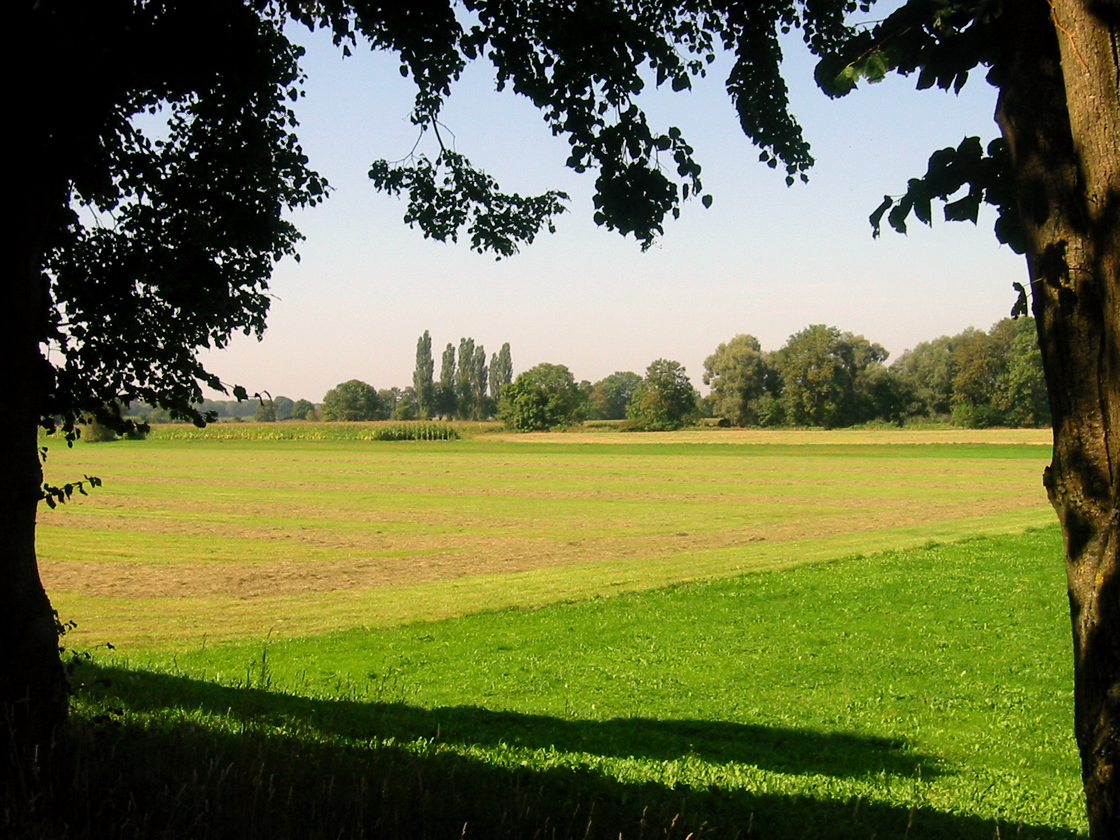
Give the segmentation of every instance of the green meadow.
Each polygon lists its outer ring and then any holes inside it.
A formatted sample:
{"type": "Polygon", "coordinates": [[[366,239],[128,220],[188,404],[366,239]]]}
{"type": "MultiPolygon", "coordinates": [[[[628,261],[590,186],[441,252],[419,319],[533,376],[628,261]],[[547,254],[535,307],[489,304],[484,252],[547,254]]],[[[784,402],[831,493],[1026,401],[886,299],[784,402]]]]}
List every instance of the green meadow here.
{"type": "Polygon", "coordinates": [[[984,534],[1013,533],[1054,521],[1039,479],[1049,451],[1046,432],[1027,431],[957,434],[886,432],[755,433],[717,430],[671,434],[484,435],[457,442],[375,442],[367,424],[227,424],[200,430],[175,426],[156,429],[162,439],[52,447],[46,465],[55,484],[97,474],[106,482],[95,493],[41,514],[38,541],[43,578],[60,613],[78,624],[72,642],[176,649],[242,638],[284,637],[463,615],[482,609],[540,604],[740,574],[984,534]]]}
{"type": "Polygon", "coordinates": [[[106,486],[40,518],[42,574],[63,619],[78,622],[65,644],[85,654],[75,662],[82,807],[73,805],[74,778],[21,816],[28,836],[53,836],[64,813],[69,836],[266,837],[472,837],[1075,838],[1085,831],[1072,724],[1072,681],[1060,538],[1039,481],[1050,450],[1039,433],[763,433],[711,431],[641,436],[612,432],[512,437],[484,432],[457,442],[381,443],[311,425],[282,441],[216,427],[184,437],[52,448],[48,463],[55,481],[100,474],[106,486]]]}

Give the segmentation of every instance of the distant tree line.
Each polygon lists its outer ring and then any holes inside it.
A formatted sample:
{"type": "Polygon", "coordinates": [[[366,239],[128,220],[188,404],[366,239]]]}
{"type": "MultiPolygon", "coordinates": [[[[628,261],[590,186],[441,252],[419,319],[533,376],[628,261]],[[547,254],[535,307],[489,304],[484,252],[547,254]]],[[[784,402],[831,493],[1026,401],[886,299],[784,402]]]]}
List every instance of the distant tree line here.
{"type": "Polygon", "coordinates": [[[967,427],[1008,426],[1042,427],[1050,424],[1048,397],[1032,318],[1003,319],[986,332],[974,329],[919,344],[888,367],[886,349],[862,336],[824,325],[812,325],[791,336],[778,351],[764,352],[757,338],[743,333],[720,345],[704,362],[703,382],[710,387],[710,395],[701,399],[679,363],[661,358],[652,363],[642,377],[631,371],[618,371],[595,383],[576,383],[566,366],[543,363],[523,373],[500,394],[499,415],[509,428],[525,431],[545,430],[589,420],[625,420],[624,428],[647,430],[677,429],[707,415],[728,426],[802,426],[835,428],[873,422],[900,424],[913,419],[941,420],[967,427]]]}
{"type": "Polygon", "coordinates": [[[447,420],[484,420],[497,415],[500,390],[512,381],[512,366],[510,346],[507,342],[487,363],[486,349],[471,338],[462,338],[457,347],[449,342],[442,354],[439,378],[435,379],[435,367],[430,333],[426,330],[417,342],[415,367],[412,386],[404,388],[378,389],[356,378],[339,384],[326,393],[317,411],[317,418],[328,421],[423,420],[437,418],[447,420]]]}
{"type": "Polygon", "coordinates": [[[318,410],[318,419],[329,421],[348,421],[413,420],[419,417],[418,398],[414,389],[410,387],[402,389],[397,387],[377,389],[362,380],[352,379],[337,385],[326,393],[318,410]]]}
{"type": "Polygon", "coordinates": [[[1034,322],[1030,317],[1001,320],[987,333],[971,329],[954,336],[946,336],[920,344],[905,353],[891,366],[891,370],[909,387],[907,409],[908,416],[940,416],[949,414],[957,425],[972,427],[996,426],[1041,427],[1050,425],[1051,419],[1048,397],[1034,322]]]}
{"type": "MultiPolygon", "coordinates": [[[[285,396],[270,397],[266,395],[260,395],[248,400],[205,400],[194,406],[204,415],[208,414],[219,420],[269,422],[291,420],[318,419],[318,414],[315,405],[306,399],[293,400],[285,396]]],[[[174,420],[165,409],[157,408],[142,402],[133,402],[123,411],[128,416],[147,423],[190,422],[185,420],[174,420]]]]}
{"type": "Polygon", "coordinates": [[[841,427],[876,421],[900,423],[913,418],[948,419],[963,427],[1010,426],[1044,426],[1050,423],[1048,400],[1033,319],[1002,319],[987,333],[974,329],[919,344],[888,367],[886,350],[862,336],[815,324],[793,335],[780,350],[764,354],[756,337],[742,334],[719,346],[705,362],[704,382],[712,389],[707,401],[710,413],[734,425],[841,427]]]}
{"type": "Polygon", "coordinates": [[[667,430],[679,428],[695,421],[700,415],[699,396],[680,363],[659,358],[649,366],[644,378],[632,372],[617,372],[595,384],[585,381],[577,383],[567,366],[543,363],[524,372],[502,390],[499,405],[499,416],[507,427],[519,431],[543,431],[571,425],[590,419],[626,419],[628,428],[646,430],[667,430]]]}
{"type": "MultiPolygon", "coordinates": [[[[730,426],[805,426],[835,428],[871,422],[901,423],[918,418],[945,420],[964,427],[1009,426],[1041,427],[1050,424],[1049,406],[1033,319],[1002,319],[987,332],[972,328],[917,345],[888,366],[886,349],[862,336],[823,325],[812,325],[792,335],[781,349],[765,353],[756,337],[742,333],[722,344],[704,361],[703,383],[711,388],[708,396],[701,399],[679,362],[658,358],[644,372],[617,371],[597,382],[576,381],[567,366],[542,363],[514,377],[509,343],[488,359],[484,347],[467,336],[443,349],[438,380],[429,331],[418,338],[412,387],[379,389],[354,378],[329,390],[319,405],[282,396],[240,402],[207,400],[197,407],[221,419],[358,421],[435,419],[454,420],[501,419],[507,427],[521,431],[538,431],[573,425],[588,420],[621,420],[630,429],[661,430],[680,428],[706,415],[730,426]]],[[[169,422],[161,411],[136,403],[127,412],[148,422],[169,422]]]]}

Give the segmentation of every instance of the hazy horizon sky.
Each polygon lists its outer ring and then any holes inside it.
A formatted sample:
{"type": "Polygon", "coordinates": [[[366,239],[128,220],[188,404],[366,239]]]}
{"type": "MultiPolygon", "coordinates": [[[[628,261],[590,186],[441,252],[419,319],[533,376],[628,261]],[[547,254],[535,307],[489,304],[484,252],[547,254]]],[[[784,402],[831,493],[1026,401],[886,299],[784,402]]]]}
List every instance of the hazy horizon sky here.
{"type": "MultiPolygon", "coordinates": [[[[994,90],[977,73],[959,96],[938,90],[914,91],[914,79],[892,78],[832,102],[812,82],[812,61],[794,36],[786,42],[791,101],[817,161],[808,183],[786,188],[783,174],[758,162],[758,151],[743,137],[723,85],[727,64],[717,61],[707,79],[690,93],[653,92],[639,99],[655,127],[679,126],[694,147],[713,206],[687,201],[680,220],[667,222],[664,236],[644,254],[636,242],[593,225],[593,173],[577,175],[564,167],[568,144],[552,136],[527,99],[494,91],[492,70],[480,61],[469,67],[442,114],[457,149],[499,181],[504,190],[526,194],[557,188],[573,196],[555,234],[544,234],[519,254],[501,261],[472,252],[467,244],[434,243],[401,222],[405,202],[376,192],[365,175],[373,159],[404,159],[418,139],[408,119],[414,89],[391,55],[360,52],[345,60],[326,35],[301,33],[307,96],[296,105],[304,150],[335,190],[323,205],[292,217],[305,236],[299,262],[284,260],[274,272],[268,331],[262,343],[239,335],[226,350],[205,354],[206,364],[226,382],[257,391],[317,401],[335,384],[355,377],[380,388],[411,385],[417,337],[429,329],[438,368],[441,348],[468,335],[492,354],[509,341],[516,373],[543,361],[567,365],[578,379],[595,381],[619,369],[640,373],[657,357],[680,361],[701,391],[702,362],[719,344],[740,333],[753,333],[769,351],[809,324],[830,324],[885,345],[893,359],[917,343],[974,326],[985,330],[1009,312],[1015,298],[1011,283],[1025,281],[1025,261],[993,238],[994,213],[982,212],[978,225],[941,222],[937,207],[932,230],[914,221],[905,237],[887,230],[875,241],[866,218],[885,195],[904,192],[907,178],[923,174],[930,152],[976,134],[985,142],[996,136],[994,90]]],[[[433,149],[430,137],[417,151],[433,149]]]]}

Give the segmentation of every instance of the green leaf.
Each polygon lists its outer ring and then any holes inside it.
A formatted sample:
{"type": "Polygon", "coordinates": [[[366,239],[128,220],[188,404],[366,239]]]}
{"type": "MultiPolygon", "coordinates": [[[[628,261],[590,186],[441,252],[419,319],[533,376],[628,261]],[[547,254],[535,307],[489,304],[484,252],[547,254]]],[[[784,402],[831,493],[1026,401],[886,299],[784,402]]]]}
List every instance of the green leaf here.
{"type": "Polygon", "coordinates": [[[913,206],[913,200],[908,195],[903,197],[888,215],[888,221],[893,229],[898,233],[907,234],[907,229],[906,220],[913,206]]]}
{"type": "Polygon", "coordinates": [[[915,215],[920,221],[928,226],[932,226],[932,219],[931,198],[927,195],[915,195],[913,205],[915,215]]]}
{"type": "Polygon", "coordinates": [[[883,201],[869,217],[869,221],[873,228],[873,238],[877,238],[881,233],[881,223],[883,215],[893,206],[894,202],[890,196],[884,196],[883,201]]]}
{"type": "Polygon", "coordinates": [[[877,50],[868,56],[860,69],[861,74],[872,84],[880,82],[884,80],[890,68],[887,59],[886,54],[881,51],[877,50]]]}
{"type": "Polygon", "coordinates": [[[1013,288],[1017,291],[1018,295],[1017,299],[1010,312],[1010,318],[1016,319],[1029,314],[1028,300],[1026,290],[1023,284],[1018,282],[1012,282],[1013,288]]]}
{"type": "Polygon", "coordinates": [[[979,209],[981,201],[981,193],[975,193],[945,205],[944,212],[946,221],[966,221],[977,222],[979,209]]]}

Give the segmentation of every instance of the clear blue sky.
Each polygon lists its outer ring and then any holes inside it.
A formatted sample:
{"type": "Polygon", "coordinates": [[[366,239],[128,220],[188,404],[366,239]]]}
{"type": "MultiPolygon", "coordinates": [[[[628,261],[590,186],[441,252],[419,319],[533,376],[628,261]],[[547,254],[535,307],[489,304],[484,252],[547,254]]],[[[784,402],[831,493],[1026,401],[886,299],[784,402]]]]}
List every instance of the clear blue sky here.
{"type": "Polygon", "coordinates": [[[576,378],[594,381],[619,369],[641,373],[656,357],[678,360],[700,388],[703,361],[719,343],[745,331],[758,337],[765,349],[775,349],[808,324],[824,323],[867,336],[897,356],[919,342],[974,326],[985,329],[1008,313],[1015,298],[1011,283],[1025,279],[1024,260],[993,239],[993,213],[982,214],[979,225],[936,222],[932,230],[915,224],[906,238],[888,231],[873,241],[866,218],[886,193],[902,193],[907,178],[923,174],[929,153],[971,135],[994,138],[995,92],[978,74],[960,94],[914,90],[913,79],[891,79],[832,102],[812,82],[812,59],[791,39],[787,59],[792,102],[817,160],[808,183],[786,188],[782,173],[767,168],[740,132],[718,68],[691,93],[655,92],[640,99],[656,126],[679,125],[694,147],[715,204],[708,210],[691,201],[651,251],[593,225],[591,201],[593,174],[577,175],[565,168],[566,142],[552,137],[526,99],[494,92],[492,73],[485,64],[470,67],[442,115],[459,149],[507,189],[528,194],[558,187],[573,197],[556,231],[503,262],[471,252],[467,244],[437,244],[402,224],[403,202],[376,192],[366,177],[371,160],[404,158],[417,139],[408,118],[413,90],[391,56],[364,52],[344,60],[327,38],[304,34],[307,97],[297,105],[304,149],[336,190],[324,205],[294,217],[305,236],[299,263],[286,259],[275,271],[268,333],[262,343],[242,337],[206,360],[223,381],[315,402],[336,383],[356,377],[380,388],[411,385],[417,336],[430,329],[437,361],[442,346],[470,335],[491,354],[510,341],[516,373],[542,361],[568,365],[576,378]]]}

